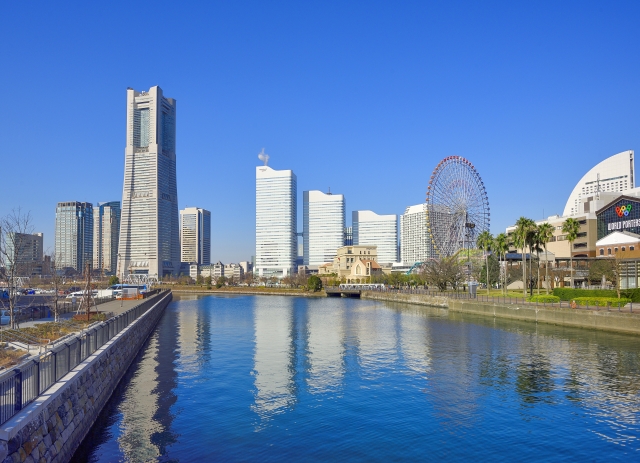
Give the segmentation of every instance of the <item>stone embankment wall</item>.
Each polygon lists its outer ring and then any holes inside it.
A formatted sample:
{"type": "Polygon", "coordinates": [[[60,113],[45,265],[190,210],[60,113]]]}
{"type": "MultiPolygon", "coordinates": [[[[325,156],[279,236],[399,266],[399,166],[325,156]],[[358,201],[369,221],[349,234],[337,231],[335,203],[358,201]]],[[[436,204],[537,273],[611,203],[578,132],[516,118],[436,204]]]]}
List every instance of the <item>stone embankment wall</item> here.
{"type": "Polygon", "coordinates": [[[598,310],[575,309],[554,307],[545,307],[541,305],[488,303],[465,300],[458,300],[417,294],[385,293],[370,291],[362,292],[362,298],[447,308],[451,311],[525,321],[531,321],[559,325],[635,334],[640,334],[640,314],[636,314],[613,309],[609,311],[605,308],[598,310]]]}
{"type": "Polygon", "coordinates": [[[92,426],[117,385],[144,343],[156,325],[172,297],[171,291],[154,297],[154,306],[108,342],[5,424],[0,427],[0,461],[7,463],[12,462],[39,463],[68,462],[92,426]]]}
{"type": "Polygon", "coordinates": [[[388,292],[366,291],[361,292],[361,298],[403,303],[408,303],[418,305],[423,305],[432,307],[449,308],[448,302],[448,298],[440,296],[433,296],[421,294],[411,294],[388,292]]]}

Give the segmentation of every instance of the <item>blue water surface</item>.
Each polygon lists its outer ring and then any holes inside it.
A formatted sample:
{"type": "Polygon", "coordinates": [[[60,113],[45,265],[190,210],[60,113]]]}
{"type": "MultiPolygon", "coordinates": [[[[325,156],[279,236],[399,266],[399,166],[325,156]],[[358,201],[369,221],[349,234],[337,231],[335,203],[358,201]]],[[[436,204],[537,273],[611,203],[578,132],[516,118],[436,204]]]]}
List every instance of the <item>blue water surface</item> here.
{"type": "Polygon", "coordinates": [[[107,462],[290,461],[418,461],[423,460],[480,461],[631,461],[640,459],[640,345],[638,337],[448,313],[444,310],[353,299],[325,299],[270,296],[195,296],[175,298],[75,457],[75,461],[107,462]]]}

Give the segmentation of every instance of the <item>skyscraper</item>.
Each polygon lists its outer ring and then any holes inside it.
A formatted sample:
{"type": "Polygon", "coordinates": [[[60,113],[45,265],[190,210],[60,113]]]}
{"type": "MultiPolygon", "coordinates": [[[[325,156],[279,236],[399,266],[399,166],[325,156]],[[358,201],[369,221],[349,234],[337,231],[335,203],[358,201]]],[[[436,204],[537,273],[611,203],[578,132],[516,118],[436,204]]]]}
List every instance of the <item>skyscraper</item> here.
{"type": "Polygon", "coordinates": [[[333,261],[338,248],[343,246],[345,222],[345,203],[344,196],[340,194],[326,194],[320,191],[303,191],[303,229],[304,265],[319,265],[333,261]]]}
{"type": "Polygon", "coordinates": [[[196,263],[199,265],[209,265],[211,252],[211,225],[210,212],[204,209],[195,207],[189,207],[180,211],[180,233],[181,255],[181,261],[188,263],[196,263]]]}
{"type": "Polygon", "coordinates": [[[255,272],[260,276],[271,276],[282,277],[291,275],[296,267],[297,220],[297,180],[295,174],[290,170],[277,171],[265,165],[256,167],[256,253],[255,272]]]}
{"type": "Polygon", "coordinates": [[[156,86],[147,91],[138,92],[130,88],[127,91],[127,130],[125,154],[125,167],[119,249],[119,274],[143,274],[160,277],[177,273],[180,268],[179,224],[176,176],[176,100],[164,97],[160,87],[156,86]]]}
{"type": "Polygon", "coordinates": [[[115,274],[117,270],[117,262],[120,226],[121,210],[119,201],[98,203],[97,207],[93,210],[94,216],[93,220],[94,226],[93,241],[93,268],[108,274],[115,274]]]}
{"type": "Polygon", "coordinates": [[[401,263],[412,265],[417,262],[425,262],[428,258],[436,257],[434,253],[433,246],[428,230],[426,220],[425,204],[411,206],[406,208],[405,212],[400,218],[401,263]]]}
{"type": "Polygon", "coordinates": [[[91,263],[93,256],[93,207],[89,202],[59,202],[56,209],[55,244],[55,255],[57,268],[70,267],[79,272],[84,272],[86,263],[91,263]]]}
{"type": "Polygon", "coordinates": [[[371,211],[366,210],[364,211],[352,211],[353,245],[377,245],[378,262],[385,264],[389,264],[397,262],[398,258],[397,220],[397,215],[379,215],[371,211]]]}

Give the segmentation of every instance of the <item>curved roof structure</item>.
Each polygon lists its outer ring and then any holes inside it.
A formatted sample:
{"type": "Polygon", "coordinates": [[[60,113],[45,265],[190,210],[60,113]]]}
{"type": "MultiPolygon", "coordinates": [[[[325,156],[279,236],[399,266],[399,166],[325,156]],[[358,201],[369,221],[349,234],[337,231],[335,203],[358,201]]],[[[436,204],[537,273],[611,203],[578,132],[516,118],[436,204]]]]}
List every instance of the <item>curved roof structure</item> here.
{"type": "Polygon", "coordinates": [[[585,174],[576,185],[568,199],[564,209],[563,216],[570,216],[579,213],[578,207],[582,198],[594,195],[599,192],[622,192],[631,189],[635,187],[634,170],[634,151],[628,150],[614,155],[600,162],[585,174]]]}

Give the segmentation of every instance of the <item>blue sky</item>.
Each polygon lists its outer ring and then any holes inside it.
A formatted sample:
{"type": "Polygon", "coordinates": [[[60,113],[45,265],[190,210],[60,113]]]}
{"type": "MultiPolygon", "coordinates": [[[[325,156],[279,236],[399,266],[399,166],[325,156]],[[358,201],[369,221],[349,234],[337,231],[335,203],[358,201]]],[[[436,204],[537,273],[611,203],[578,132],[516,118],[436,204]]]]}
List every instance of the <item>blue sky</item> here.
{"type": "Polygon", "coordinates": [[[640,41],[637,37],[640,2],[378,2],[109,2],[4,2],[0,16],[0,43],[2,100],[0,157],[3,166],[1,216],[17,206],[32,213],[35,231],[45,232],[45,248],[53,249],[55,206],[58,201],[108,201],[121,199],[126,123],[126,87],[142,90],[160,84],[166,96],[177,99],[177,157],[179,205],[204,207],[212,211],[212,259],[228,262],[249,259],[255,250],[255,169],[258,153],[264,146],[274,169],[292,169],[298,177],[299,212],[303,190],[318,189],[346,195],[348,223],[351,210],[370,209],[382,214],[401,214],[407,206],[423,202],[431,171],[447,155],[462,155],[476,166],[486,185],[491,207],[491,231],[498,234],[522,215],[536,218],[561,212],[574,185],[591,166],[614,153],[640,147],[639,85],[640,41]]]}

